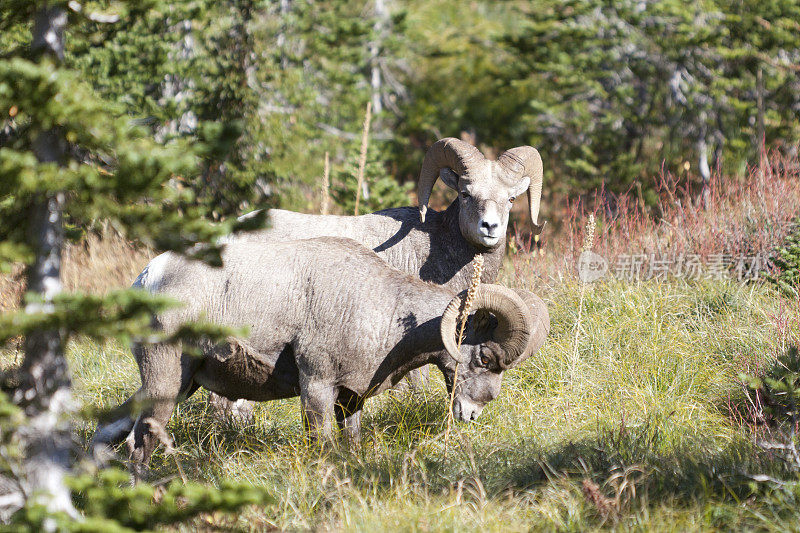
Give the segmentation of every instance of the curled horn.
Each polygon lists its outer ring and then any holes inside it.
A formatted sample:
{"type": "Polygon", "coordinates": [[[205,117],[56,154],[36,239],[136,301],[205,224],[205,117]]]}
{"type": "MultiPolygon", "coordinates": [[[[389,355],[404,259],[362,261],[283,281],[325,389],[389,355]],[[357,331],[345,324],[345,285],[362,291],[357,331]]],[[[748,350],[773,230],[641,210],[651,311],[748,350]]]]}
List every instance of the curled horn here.
{"type": "Polygon", "coordinates": [[[484,160],[483,154],[476,148],[468,143],[455,138],[444,138],[433,144],[426,153],[418,182],[418,198],[421,223],[425,221],[427,206],[432,190],[442,168],[449,168],[459,176],[465,174],[470,167],[479,161],[484,160]]]}
{"type": "Polygon", "coordinates": [[[521,289],[513,289],[522,299],[531,311],[533,316],[533,329],[529,339],[525,353],[514,364],[519,364],[539,350],[543,345],[550,330],[550,323],[549,314],[546,305],[540,297],[529,291],[521,289]]]}
{"type": "MultiPolygon", "coordinates": [[[[533,316],[528,305],[514,290],[498,285],[487,284],[479,286],[472,307],[473,311],[483,310],[493,313],[499,322],[494,334],[494,339],[502,348],[506,354],[503,362],[504,366],[510,366],[524,356],[529,345],[529,339],[533,330],[533,316]]],[[[451,300],[444,312],[441,321],[440,332],[444,346],[450,356],[460,363],[464,363],[463,357],[456,344],[457,322],[459,313],[466,295],[466,291],[462,291],[451,300]]]]}
{"type": "Polygon", "coordinates": [[[529,211],[534,234],[539,236],[546,223],[539,224],[538,220],[541,198],[543,178],[543,169],[542,160],[538,150],[530,146],[522,146],[505,151],[498,159],[498,163],[510,174],[516,174],[520,179],[527,176],[531,179],[528,190],[528,197],[529,211]]]}

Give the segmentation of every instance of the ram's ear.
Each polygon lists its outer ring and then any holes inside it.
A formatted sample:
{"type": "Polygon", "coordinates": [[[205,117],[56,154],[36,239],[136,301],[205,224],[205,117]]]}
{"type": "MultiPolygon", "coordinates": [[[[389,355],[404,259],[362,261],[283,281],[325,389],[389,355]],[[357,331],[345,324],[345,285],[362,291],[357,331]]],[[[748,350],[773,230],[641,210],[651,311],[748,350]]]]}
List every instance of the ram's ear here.
{"type": "Polygon", "coordinates": [[[440,169],[439,176],[440,180],[453,190],[459,191],[458,186],[459,176],[454,171],[446,167],[440,169]]]}
{"type": "Polygon", "coordinates": [[[516,197],[521,195],[528,190],[530,183],[530,177],[525,176],[517,183],[511,191],[511,196],[516,197]]]}
{"type": "Polygon", "coordinates": [[[494,331],[498,324],[497,320],[488,310],[477,310],[472,318],[472,325],[476,335],[480,338],[491,338],[494,331]]]}

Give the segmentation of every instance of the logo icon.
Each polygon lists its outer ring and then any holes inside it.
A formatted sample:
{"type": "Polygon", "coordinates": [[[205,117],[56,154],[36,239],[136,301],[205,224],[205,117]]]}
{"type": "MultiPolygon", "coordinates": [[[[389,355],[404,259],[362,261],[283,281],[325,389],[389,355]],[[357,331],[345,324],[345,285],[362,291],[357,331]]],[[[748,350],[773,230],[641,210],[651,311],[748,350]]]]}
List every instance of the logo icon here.
{"type": "Polygon", "coordinates": [[[601,279],[608,272],[608,263],[605,258],[593,252],[586,250],[581,253],[578,259],[577,267],[579,278],[586,283],[590,283],[601,279]]]}

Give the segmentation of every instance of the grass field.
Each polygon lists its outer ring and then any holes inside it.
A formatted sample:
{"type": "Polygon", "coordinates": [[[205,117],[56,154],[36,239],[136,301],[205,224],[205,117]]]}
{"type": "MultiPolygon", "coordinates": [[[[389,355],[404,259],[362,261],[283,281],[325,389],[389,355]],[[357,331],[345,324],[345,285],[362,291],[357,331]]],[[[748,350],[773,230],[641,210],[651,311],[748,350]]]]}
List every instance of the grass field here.
{"type": "MultiPolygon", "coordinates": [[[[446,454],[443,441],[446,401],[442,379],[437,375],[425,391],[396,391],[368,402],[361,450],[321,450],[304,442],[297,399],[258,405],[255,423],[243,426],[216,421],[200,393],[180,406],[168,428],[176,442],[177,455],[158,453],[153,462],[155,479],[183,476],[212,483],[232,478],[270,487],[278,503],[261,508],[251,507],[236,517],[208,516],[191,527],[230,527],[248,530],[279,529],[465,531],[580,530],[608,527],[649,530],[760,529],[798,529],[800,518],[791,491],[756,479],[798,480],[779,456],[764,451],[753,443],[765,433],[738,377],[740,372],[760,373],[795,340],[797,319],[769,287],[724,281],[690,283],[677,281],[629,283],[599,282],[586,290],[577,350],[574,345],[580,286],[565,281],[544,294],[551,313],[552,333],[544,349],[505,377],[501,396],[487,407],[476,424],[457,425],[446,454]]],[[[127,349],[111,342],[101,347],[89,341],[72,341],[68,351],[79,401],[87,406],[114,406],[138,388],[137,369],[127,349]]],[[[87,425],[80,433],[87,438],[93,429],[87,425]]],[[[6,351],[6,366],[15,353],[6,351]]]]}
{"type": "MultiPolygon", "coordinates": [[[[764,396],[747,390],[740,375],[759,376],[782,369],[784,358],[800,342],[800,304],[782,299],[768,283],[740,283],[727,279],[619,281],[610,276],[584,287],[577,280],[573,268],[583,240],[584,212],[577,207],[541,251],[527,253],[524,239],[515,239],[499,283],[536,290],[548,304],[552,329],[544,349],[504,376],[503,391],[474,424],[456,424],[445,450],[446,396],[442,379],[435,373],[426,390],[396,390],[367,402],[361,448],[320,448],[304,441],[298,399],[259,404],[252,425],[215,419],[202,391],[179,406],[167,429],[175,440],[176,454],[157,453],[153,460],[152,480],[191,479],[217,485],[229,479],[266,487],[275,497],[275,503],[249,507],[236,516],[210,515],[183,526],[187,530],[504,531],[551,530],[800,530],[800,457],[774,446],[787,444],[786,424],[775,426],[764,396]]],[[[592,207],[599,221],[594,248],[610,261],[625,253],[692,253],[706,261],[717,253],[753,255],[774,250],[792,230],[800,197],[797,175],[753,168],[748,179],[715,179],[708,204],[703,208],[666,175],[659,220],[642,215],[634,203],[618,199],[614,209],[600,201],[592,207]]],[[[138,371],[126,346],[73,339],[67,348],[78,403],[89,408],[113,408],[138,388],[138,371]]],[[[68,248],[63,275],[66,289],[99,293],[129,284],[153,253],[106,232],[68,248]]],[[[0,277],[0,311],[15,308],[24,289],[14,277],[0,277]]],[[[0,365],[5,370],[20,362],[21,353],[13,348],[0,350],[0,365]]],[[[82,443],[92,435],[94,423],[79,423],[82,443]]],[[[798,359],[794,394],[800,399],[800,363],[798,359]]]]}

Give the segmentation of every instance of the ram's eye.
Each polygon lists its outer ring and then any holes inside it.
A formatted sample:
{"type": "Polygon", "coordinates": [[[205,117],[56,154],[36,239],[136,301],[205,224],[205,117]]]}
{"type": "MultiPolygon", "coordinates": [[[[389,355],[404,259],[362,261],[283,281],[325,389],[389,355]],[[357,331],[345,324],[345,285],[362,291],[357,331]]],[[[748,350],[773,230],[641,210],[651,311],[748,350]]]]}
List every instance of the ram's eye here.
{"type": "Polygon", "coordinates": [[[461,197],[465,199],[470,197],[470,194],[466,191],[461,191],[461,197]]]}
{"type": "Polygon", "coordinates": [[[483,366],[488,366],[490,359],[486,356],[481,354],[480,361],[483,366]]]}
{"type": "Polygon", "coordinates": [[[513,196],[509,198],[509,202],[512,203],[515,201],[516,197],[514,196],[513,196]]]}

